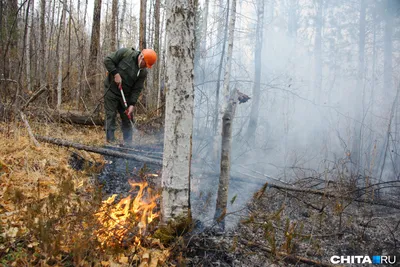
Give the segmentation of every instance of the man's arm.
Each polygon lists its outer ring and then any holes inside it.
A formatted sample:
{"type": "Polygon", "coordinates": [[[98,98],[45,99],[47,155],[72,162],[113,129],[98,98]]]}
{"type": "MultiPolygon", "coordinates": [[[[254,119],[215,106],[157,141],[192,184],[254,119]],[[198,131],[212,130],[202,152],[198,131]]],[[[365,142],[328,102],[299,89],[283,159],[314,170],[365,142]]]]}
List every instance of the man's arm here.
{"type": "Polygon", "coordinates": [[[122,48],[112,53],[105,57],[104,62],[104,64],[108,72],[112,74],[114,76],[119,73],[118,72],[117,67],[119,63],[123,58],[124,54],[130,49],[127,48],[122,48]]]}

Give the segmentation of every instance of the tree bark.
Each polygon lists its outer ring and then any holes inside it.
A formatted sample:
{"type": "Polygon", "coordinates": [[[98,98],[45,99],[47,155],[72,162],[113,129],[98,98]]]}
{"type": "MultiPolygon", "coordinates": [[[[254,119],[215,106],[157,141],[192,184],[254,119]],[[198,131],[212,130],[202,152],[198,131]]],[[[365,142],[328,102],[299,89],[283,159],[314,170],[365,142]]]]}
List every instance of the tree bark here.
{"type": "Polygon", "coordinates": [[[255,44],[254,63],[255,69],[253,91],[253,101],[251,107],[250,118],[248,127],[247,132],[247,139],[252,147],[255,145],[255,134],[257,129],[259,108],[260,102],[260,92],[261,72],[262,64],[261,66],[263,38],[264,24],[264,0],[257,0],[257,15],[256,38],[255,44]]]}
{"type": "Polygon", "coordinates": [[[126,5],[126,0],[123,0],[122,9],[122,13],[120,17],[119,30],[118,34],[119,38],[117,40],[117,47],[120,47],[121,43],[120,45],[121,40],[123,37],[124,25],[125,21],[126,5]]]}
{"type": "Polygon", "coordinates": [[[62,97],[63,81],[63,59],[64,43],[65,35],[64,37],[65,23],[65,19],[67,6],[66,5],[67,1],[64,1],[60,20],[59,29],[57,40],[57,47],[58,69],[58,73],[57,94],[57,109],[61,108],[62,97]]]}
{"type": "Polygon", "coordinates": [[[235,114],[237,102],[237,91],[235,90],[232,94],[232,96],[225,110],[222,120],[222,134],[221,155],[220,174],[218,190],[217,197],[216,208],[215,212],[214,219],[220,226],[221,230],[225,230],[225,216],[227,208],[228,196],[229,183],[230,175],[231,157],[232,135],[232,127],[233,121],[235,114]]]}
{"type": "MultiPolygon", "coordinates": [[[[221,107],[218,118],[222,117],[227,107],[229,99],[229,87],[231,71],[232,59],[233,49],[234,33],[235,29],[236,13],[236,0],[232,0],[230,19],[228,31],[228,49],[226,57],[226,65],[224,77],[223,88],[223,97],[221,107]]],[[[214,160],[217,160],[219,139],[220,134],[214,135],[214,160]]],[[[217,127],[218,133],[222,133],[222,128],[221,121],[218,119],[219,126],[217,127]]]]}
{"type": "MultiPolygon", "coordinates": [[[[226,42],[228,34],[229,12],[229,1],[227,1],[227,10],[225,18],[224,37],[222,43],[222,49],[220,59],[220,64],[219,64],[217,80],[216,95],[215,105],[214,114],[213,128],[214,136],[218,136],[219,115],[219,106],[220,108],[219,102],[220,86],[221,82],[220,82],[223,65],[223,60],[225,56],[225,52],[226,42]]],[[[215,140],[214,142],[214,146],[218,145],[217,144],[215,140]]]]}
{"type": "Polygon", "coordinates": [[[45,79],[46,73],[47,71],[45,66],[46,50],[46,28],[45,24],[46,8],[46,0],[41,0],[40,3],[40,11],[41,9],[40,16],[40,46],[39,67],[39,86],[40,86],[45,83],[45,79]]]}
{"type": "Polygon", "coordinates": [[[139,36],[139,49],[141,50],[147,48],[146,39],[146,24],[147,18],[146,13],[147,9],[146,8],[147,4],[147,0],[140,0],[140,20],[139,25],[140,23],[139,36]]]}
{"type": "Polygon", "coordinates": [[[194,87],[193,83],[194,69],[194,40],[195,6],[196,0],[167,0],[166,5],[166,11],[167,57],[166,61],[170,63],[167,72],[166,113],[165,119],[164,150],[162,180],[162,190],[161,217],[163,224],[180,216],[190,217],[190,183],[192,147],[193,114],[194,98],[194,87]]]}
{"type": "Polygon", "coordinates": [[[112,11],[111,26],[111,30],[110,47],[111,51],[113,51],[117,50],[117,29],[118,11],[118,0],[112,0],[112,11]]]}
{"type": "Polygon", "coordinates": [[[97,70],[97,63],[99,54],[100,46],[100,33],[101,11],[101,6],[102,0],[95,0],[94,7],[92,29],[90,48],[89,62],[88,66],[89,66],[88,74],[89,72],[89,90],[85,90],[85,95],[86,99],[89,99],[89,95],[91,90],[97,88],[96,83],[96,79],[95,75],[97,70]]]}

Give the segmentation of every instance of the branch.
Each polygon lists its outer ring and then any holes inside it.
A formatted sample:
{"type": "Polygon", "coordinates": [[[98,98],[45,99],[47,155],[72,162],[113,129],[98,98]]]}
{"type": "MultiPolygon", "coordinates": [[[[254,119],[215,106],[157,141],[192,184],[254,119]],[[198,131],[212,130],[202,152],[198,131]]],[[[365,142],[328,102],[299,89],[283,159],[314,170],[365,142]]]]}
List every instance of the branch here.
{"type": "Polygon", "coordinates": [[[40,145],[38,141],[36,139],[33,134],[30,126],[23,112],[21,110],[20,113],[21,118],[23,121],[27,129],[29,135],[31,139],[35,145],[36,147],[40,147],[40,145]]]}

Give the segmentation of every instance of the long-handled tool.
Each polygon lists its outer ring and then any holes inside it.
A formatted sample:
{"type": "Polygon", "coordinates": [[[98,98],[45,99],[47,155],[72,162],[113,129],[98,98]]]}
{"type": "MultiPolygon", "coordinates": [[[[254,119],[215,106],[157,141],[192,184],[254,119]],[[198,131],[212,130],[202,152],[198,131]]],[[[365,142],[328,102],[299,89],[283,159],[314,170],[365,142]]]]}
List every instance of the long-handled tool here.
{"type": "Polygon", "coordinates": [[[134,123],[133,124],[131,116],[128,112],[128,107],[127,103],[122,87],[122,83],[119,83],[118,87],[121,93],[125,108],[126,108],[125,113],[127,116],[130,122],[132,127],[132,131],[134,131],[135,130],[134,123]]]}

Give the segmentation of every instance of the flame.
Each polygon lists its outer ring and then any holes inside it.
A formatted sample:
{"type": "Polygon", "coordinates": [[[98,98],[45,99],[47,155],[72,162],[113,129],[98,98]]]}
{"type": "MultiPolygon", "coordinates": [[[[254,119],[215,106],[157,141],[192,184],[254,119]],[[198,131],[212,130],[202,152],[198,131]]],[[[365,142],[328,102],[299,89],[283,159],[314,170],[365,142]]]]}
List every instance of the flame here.
{"type": "Polygon", "coordinates": [[[114,204],[117,195],[115,194],[110,197],[102,203],[102,207],[100,209],[95,215],[101,226],[95,233],[102,246],[113,246],[122,245],[128,243],[133,243],[138,246],[140,243],[141,237],[145,235],[147,227],[152,221],[160,215],[155,210],[159,196],[155,191],[148,187],[148,182],[135,183],[130,181],[131,188],[130,193],[133,193],[138,187],[138,192],[134,198],[130,195],[120,200],[118,203],[114,204]]]}

